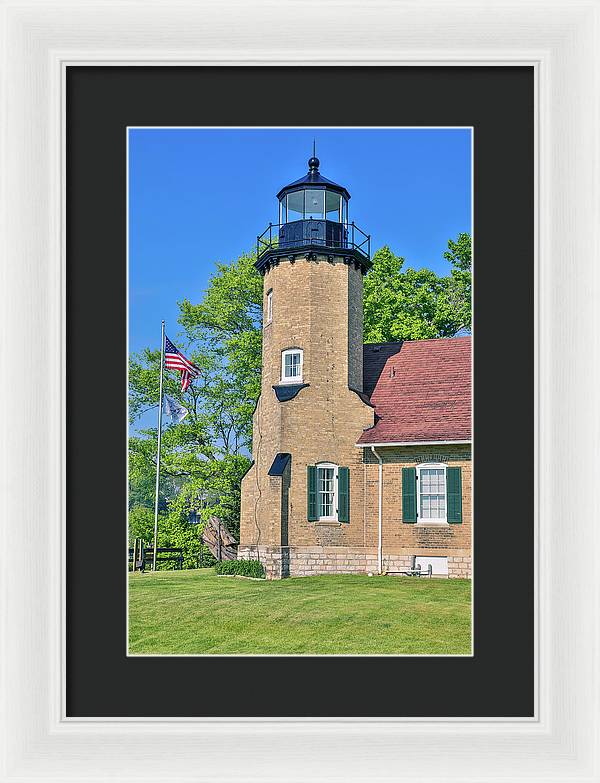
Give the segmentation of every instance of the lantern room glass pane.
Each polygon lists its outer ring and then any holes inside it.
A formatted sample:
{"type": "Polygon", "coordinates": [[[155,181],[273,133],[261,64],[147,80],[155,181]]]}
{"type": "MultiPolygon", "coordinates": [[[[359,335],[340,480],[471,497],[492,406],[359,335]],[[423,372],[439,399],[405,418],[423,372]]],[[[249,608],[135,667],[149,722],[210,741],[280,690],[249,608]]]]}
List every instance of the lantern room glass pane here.
{"type": "Polygon", "coordinates": [[[296,191],[288,194],[287,199],[287,218],[285,222],[290,222],[304,219],[303,218],[304,204],[304,191],[296,191]]]}
{"type": "Polygon", "coordinates": [[[341,195],[331,191],[325,191],[325,196],[326,218],[327,219],[332,221],[341,222],[341,216],[340,212],[341,202],[341,195]]]}
{"type": "Polygon", "coordinates": [[[325,190],[305,190],[305,219],[324,219],[324,202],[325,190]]]}
{"type": "Polygon", "coordinates": [[[279,222],[283,224],[287,222],[286,207],[286,196],[283,196],[280,200],[280,205],[279,222]]]}
{"type": "Polygon", "coordinates": [[[342,223],[347,223],[348,221],[348,203],[346,199],[342,197],[342,223]]]}

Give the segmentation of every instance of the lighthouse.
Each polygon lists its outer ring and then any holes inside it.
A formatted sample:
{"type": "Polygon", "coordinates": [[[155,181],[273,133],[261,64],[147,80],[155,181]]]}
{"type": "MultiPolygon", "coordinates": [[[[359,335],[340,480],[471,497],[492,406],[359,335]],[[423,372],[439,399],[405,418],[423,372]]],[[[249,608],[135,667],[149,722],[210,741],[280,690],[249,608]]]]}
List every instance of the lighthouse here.
{"type": "Polygon", "coordinates": [[[348,547],[364,546],[363,484],[362,451],[355,446],[361,433],[375,422],[373,408],[363,392],[363,276],[370,267],[370,237],[349,218],[350,191],[322,175],[319,161],[313,153],[306,174],[277,192],[278,220],[258,236],[256,267],[263,277],[262,389],[253,418],[252,465],[242,483],[239,557],[260,559],[271,579],[304,573],[306,563],[326,549],[343,557],[348,547]]]}

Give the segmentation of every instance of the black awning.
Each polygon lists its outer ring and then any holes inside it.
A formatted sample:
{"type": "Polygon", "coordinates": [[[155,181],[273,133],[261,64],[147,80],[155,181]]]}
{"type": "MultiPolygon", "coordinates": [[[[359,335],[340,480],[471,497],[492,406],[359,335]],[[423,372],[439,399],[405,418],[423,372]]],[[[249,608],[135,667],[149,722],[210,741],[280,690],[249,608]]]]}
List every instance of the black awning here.
{"type": "Polygon", "coordinates": [[[291,458],[291,453],[278,453],[275,457],[271,466],[268,472],[268,476],[282,476],[284,472],[287,465],[291,458]]]}
{"type": "Polygon", "coordinates": [[[279,402],[287,401],[294,398],[300,391],[302,389],[310,385],[308,384],[284,384],[280,385],[275,385],[272,387],[274,390],[277,398],[279,402]]]}

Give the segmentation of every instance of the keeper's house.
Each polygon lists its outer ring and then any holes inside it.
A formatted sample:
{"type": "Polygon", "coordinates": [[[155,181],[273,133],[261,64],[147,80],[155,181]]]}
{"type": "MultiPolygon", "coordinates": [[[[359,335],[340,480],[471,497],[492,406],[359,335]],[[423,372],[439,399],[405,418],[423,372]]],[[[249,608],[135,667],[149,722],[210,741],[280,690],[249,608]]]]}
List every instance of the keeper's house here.
{"type": "Polygon", "coordinates": [[[260,558],[269,578],[327,573],[354,573],[400,571],[413,565],[433,566],[434,576],[471,577],[471,337],[362,345],[362,277],[370,267],[369,237],[348,221],[348,191],[320,175],[318,159],[312,157],[307,176],[279,191],[279,224],[272,224],[259,240],[257,267],[264,277],[264,321],[262,390],[253,418],[253,465],[243,480],[239,558],[260,558]]]}

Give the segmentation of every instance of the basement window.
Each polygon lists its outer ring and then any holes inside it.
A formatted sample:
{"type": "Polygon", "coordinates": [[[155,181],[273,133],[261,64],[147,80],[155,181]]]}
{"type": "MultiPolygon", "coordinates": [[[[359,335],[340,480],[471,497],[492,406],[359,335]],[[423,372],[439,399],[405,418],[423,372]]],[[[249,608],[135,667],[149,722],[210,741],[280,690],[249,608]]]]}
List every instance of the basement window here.
{"type": "Polygon", "coordinates": [[[303,350],[295,348],[293,349],[288,349],[282,352],[282,360],[281,383],[302,383],[303,365],[303,350]]]}
{"type": "Polygon", "coordinates": [[[432,567],[432,574],[435,576],[448,577],[448,556],[435,556],[431,557],[423,556],[415,556],[414,568],[420,564],[422,572],[426,572],[430,564],[432,567]]]}

